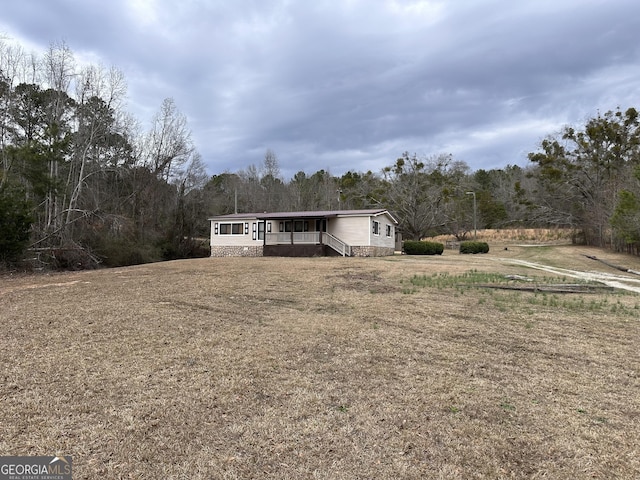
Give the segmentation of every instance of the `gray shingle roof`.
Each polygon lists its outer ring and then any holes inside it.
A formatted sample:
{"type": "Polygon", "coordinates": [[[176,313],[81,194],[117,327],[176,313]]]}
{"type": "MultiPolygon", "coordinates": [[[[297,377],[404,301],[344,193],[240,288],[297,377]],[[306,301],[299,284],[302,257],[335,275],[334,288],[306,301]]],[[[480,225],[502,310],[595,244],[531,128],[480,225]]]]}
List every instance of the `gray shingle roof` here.
{"type": "MultiPolygon", "coordinates": [[[[310,211],[284,212],[241,213],[224,215],[212,217],[208,220],[237,220],[254,218],[264,220],[288,219],[303,218],[322,218],[342,216],[374,216],[382,214],[386,212],[388,213],[386,209],[364,209],[360,210],[332,210],[310,211]]],[[[392,218],[394,217],[389,214],[392,218]]]]}

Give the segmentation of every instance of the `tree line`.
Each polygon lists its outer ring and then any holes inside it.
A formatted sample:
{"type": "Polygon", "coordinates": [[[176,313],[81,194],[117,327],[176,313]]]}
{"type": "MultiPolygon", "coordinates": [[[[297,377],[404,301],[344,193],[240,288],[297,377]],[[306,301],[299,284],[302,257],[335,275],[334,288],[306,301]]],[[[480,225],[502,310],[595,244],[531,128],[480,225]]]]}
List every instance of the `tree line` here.
{"type": "Polygon", "coordinates": [[[288,211],[388,208],[400,222],[399,229],[407,240],[445,233],[464,239],[473,228],[561,227],[574,229],[576,242],[640,253],[640,138],[638,112],[634,109],[608,111],[588,120],[582,128],[568,127],[542,141],[525,166],[509,165],[499,169],[472,171],[468,165],[449,154],[422,156],[405,152],[379,172],[347,172],[338,177],[323,169],[310,174],[301,170],[290,179],[283,179],[275,151],[267,150],[260,162],[237,171],[207,175],[203,161],[192,142],[187,120],[171,98],[164,99],[147,130],[125,109],[126,80],[120,70],[93,65],[77,66],[72,50],[64,43],[52,44],[44,55],[27,54],[18,46],[0,43],[0,263],[24,261],[59,268],[88,268],[100,265],[114,266],[207,255],[208,221],[209,216],[239,212],[288,211]]]}
{"type": "Polygon", "coordinates": [[[51,45],[44,55],[27,54],[18,46],[0,43],[0,261],[9,262],[21,258],[26,250],[29,256],[56,267],[69,268],[85,268],[99,264],[118,265],[189,256],[198,253],[188,213],[193,190],[202,188],[208,179],[201,158],[192,142],[186,119],[170,97],[162,102],[147,131],[125,110],[126,80],[119,70],[95,65],[77,66],[73,53],[65,43],[51,45]]]}

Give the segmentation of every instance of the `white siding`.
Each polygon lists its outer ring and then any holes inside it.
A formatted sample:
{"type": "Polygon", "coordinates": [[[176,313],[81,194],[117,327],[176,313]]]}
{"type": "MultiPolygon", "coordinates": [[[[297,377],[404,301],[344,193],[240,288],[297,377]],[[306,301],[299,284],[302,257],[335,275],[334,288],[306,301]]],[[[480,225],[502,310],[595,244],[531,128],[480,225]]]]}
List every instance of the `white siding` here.
{"type": "Polygon", "coordinates": [[[261,245],[264,241],[253,240],[253,224],[257,223],[257,219],[235,219],[231,220],[225,219],[221,221],[214,219],[211,220],[211,237],[210,244],[212,247],[217,246],[250,246],[261,245]],[[220,234],[220,223],[230,224],[228,223],[243,223],[242,234],[220,234]],[[248,233],[246,233],[245,225],[248,224],[248,233]]]}
{"type": "Polygon", "coordinates": [[[357,245],[368,246],[370,241],[369,236],[369,232],[370,216],[347,216],[343,217],[330,218],[328,224],[328,232],[337,237],[349,245],[357,245]]]}
{"type": "Polygon", "coordinates": [[[387,215],[379,215],[371,218],[371,226],[370,230],[371,246],[394,248],[395,244],[395,225],[387,215]],[[378,235],[373,234],[373,221],[379,221],[379,231],[378,235]],[[391,226],[391,235],[387,238],[387,226],[391,226]]]}
{"type": "Polygon", "coordinates": [[[345,216],[330,219],[329,224],[328,231],[332,234],[351,246],[376,246],[393,248],[395,243],[394,239],[395,227],[394,223],[390,217],[386,214],[373,217],[369,216],[345,216]],[[378,235],[373,235],[373,221],[379,221],[380,226],[378,235]],[[390,238],[386,236],[386,226],[390,225],[392,230],[390,238]]]}

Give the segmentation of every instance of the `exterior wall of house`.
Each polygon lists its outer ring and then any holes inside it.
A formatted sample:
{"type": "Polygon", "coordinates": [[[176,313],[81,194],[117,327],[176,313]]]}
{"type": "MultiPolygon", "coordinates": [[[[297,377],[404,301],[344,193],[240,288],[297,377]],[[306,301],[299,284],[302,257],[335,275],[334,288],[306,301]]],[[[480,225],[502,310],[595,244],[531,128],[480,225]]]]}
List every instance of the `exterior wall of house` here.
{"type": "Polygon", "coordinates": [[[379,215],[374,217],[366,216],[359,216],[339,217],[330,219],[328,231],[332,234],[353,247],[377,247],[374,249],[366,249],[362,248],[360,252],[370,252],[361,256],[379,256],[379,253],[373,254],[372,252],[376,252],[391,251],[385,255],[393,254],[395,246],[395,226],[392,220],[386,215],[379,215]],[[378,221],[378,234],[374,234],[373,229],[373,222],[378,221]],[[390,235],[387,237],[387,225],[390,229],[390,235]]]}
{"type": "Polygon", "coordinates": [[[393,254],[393,250],[395,250],[395,225],[387,215],[380,215],[371,218],[369,231],[370,237],[370,241],[369,245],[383,249],[391,249],[391,254],[393,254]],[[378,233],[374,234],[373,224],[374,220],[378,222],[378,233]]]}
{"type": "Polygon", "coordinates": [[[213,257],[214,248],[219,247],[254,247],[258,246],[262,247],[263,241],[261,240],[253,239],[253,225],[258,223],[256,218],[252,219],[240,219],[224,220],[220,221],[215,219],[211,221],[211,230],[210,243],[213,257]],[[221,224],[242,224],[241,233],[220,234],[221,224]]]}
{"type": "Polygon", "coordinates": [[[350,216],[348,217],[338,217],[329,219],[327,229],[329,233],[340,239],[349,245],[353,246],[360,245],[369,245],[369,226],[370,220],[368,216],[350,216]]]}

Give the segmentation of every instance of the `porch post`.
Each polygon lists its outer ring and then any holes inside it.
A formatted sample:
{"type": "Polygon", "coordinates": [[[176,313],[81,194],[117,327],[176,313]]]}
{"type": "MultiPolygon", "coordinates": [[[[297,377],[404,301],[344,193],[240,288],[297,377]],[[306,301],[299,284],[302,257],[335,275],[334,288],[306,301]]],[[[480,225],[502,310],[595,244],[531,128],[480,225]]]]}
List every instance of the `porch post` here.
{"type": "Polygon", "coordinates": [[[292,219],[290,219],[290,237],[291,245],[295,244],[294,243],[294,220],[292,219]]]}

